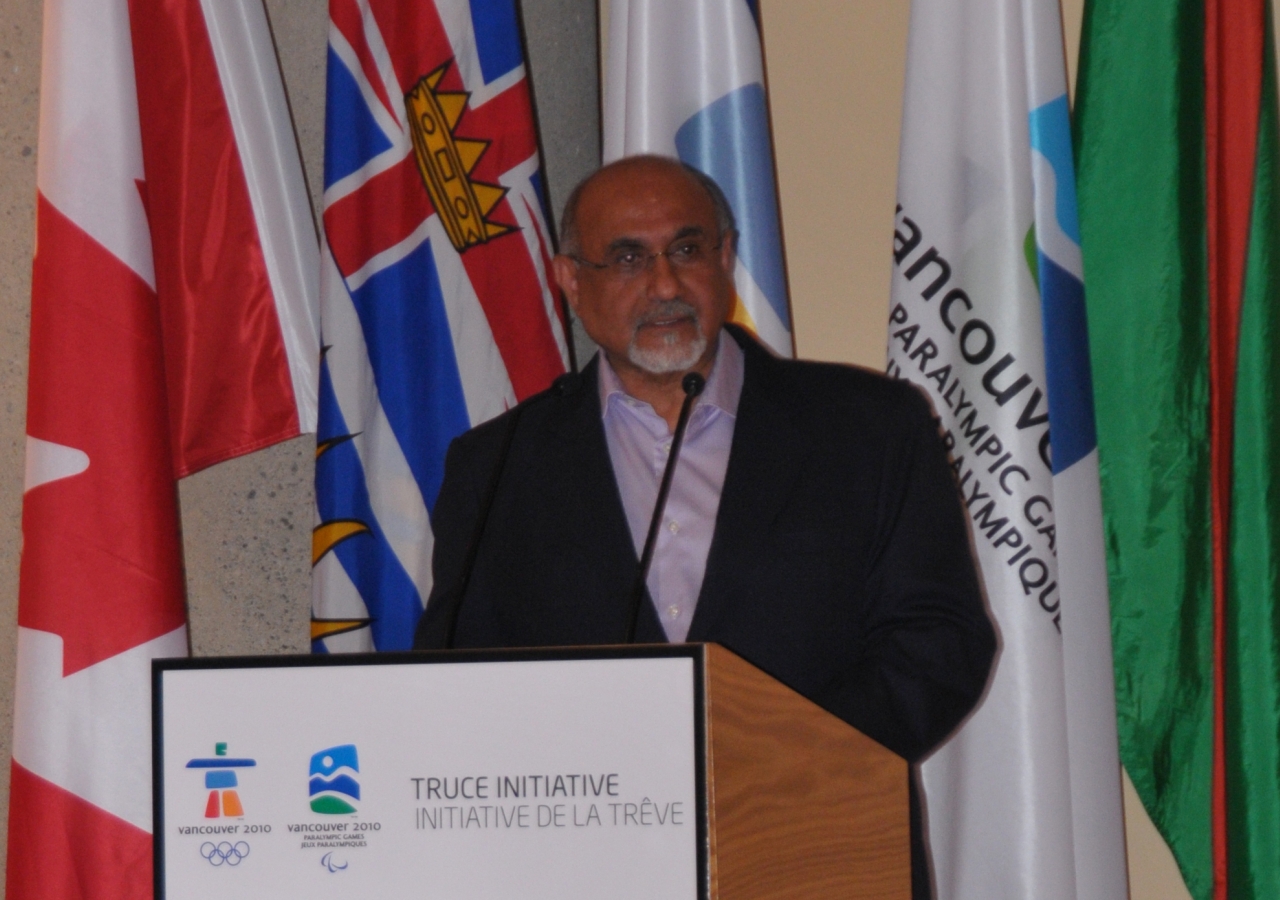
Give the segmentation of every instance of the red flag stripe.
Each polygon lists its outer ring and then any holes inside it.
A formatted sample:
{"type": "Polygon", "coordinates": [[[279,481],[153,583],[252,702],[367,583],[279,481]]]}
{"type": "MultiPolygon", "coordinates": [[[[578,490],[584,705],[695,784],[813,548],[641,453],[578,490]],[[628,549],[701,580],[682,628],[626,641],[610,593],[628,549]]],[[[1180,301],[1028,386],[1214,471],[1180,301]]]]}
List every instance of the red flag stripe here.
{"type": "Polygon", "coordinates": [[[250,197],[199,0],[130,0],[130,16],[157,290],[160,297],[175,473],[181,477],[215,463],[299,434],[299,423],[290,370],[250,197]]]}
{"type": "Polygon", "coordinates": [[[6,883],[6,897],[57,900],[135,900],[153,895],[152,836],[32,773],[16,762],[11,762],[9,844],[6,883]]]}
{"type": "Polygon", "coordinates": [[[469,109],[463,114],[455,133],[460,137],[492,141],[471,175],[474,180],[497,184],[500,176],[537,153],[536,136],[528,123],[535,121],[526,79],[521,79],[508,89],[493,97],[482,105],[469,109]]]}
{"type": "MultiPolygon", "coordinates": [[[[488,321],[511,381],[517,399],[521,400],[543,389],[565,370],[560,356],[543,300],[542,288],[530,257],[526,252],[510,252],[506,242],[523,240],[519,234],[509,234],[484,244],[469,248],[461,257],[488,321]]],[[[505,199],[495,211],[503,221],[514,221],[505,199]]]]}
{"type": "Polygon", "coordinates": [[[185,622],[179,522],[167,428],[161,330],[154,293],[131,270],[40,196],[37,201],[37,252],[33,273],[27,430],[32,437],[80,450],[90,457],[87,471],[32,489],[24,499],[19,625],[59,634],[64,639],[64,670],[67,675],[169,632],[185,622]]]}
{"type": "Polygon", "coordinates": [[[325,234],[340,271],[346,277],[359,270],[374,256],[395,246],[412,234],[434,210],[414,157],[411,153],[398,164],[372,177],[365,185],[331,204],[324,213],[325,234]]]}
{"type": "MultiPolygon", "coordinates": [[[[370,7],[386,45],[398,78],[402,98],[421,78],[453,58],[454,52],[434,4],[430,2],[405,3],[400,0],[370,0],[370,7]]],[[[443,86],[450,90],[461,90],[461,81],[455,65],[447,74],[443,86]]]]}
{"type": "Polygon", "coordinates": [[[1211,442],[1210,451],[1214,581],[1213,668],[1214,721],[1213,732],[1212,817],[1214,900],[1228,900],[1228,859],[1224,661],[1226,574],[1230,520],[1234,403],[1240,313],[1252,201],[1264,40],[1264,4],[1256,0],[1205,0],[1205,114],[1209,312],[1210,418],[1211,442]]]}

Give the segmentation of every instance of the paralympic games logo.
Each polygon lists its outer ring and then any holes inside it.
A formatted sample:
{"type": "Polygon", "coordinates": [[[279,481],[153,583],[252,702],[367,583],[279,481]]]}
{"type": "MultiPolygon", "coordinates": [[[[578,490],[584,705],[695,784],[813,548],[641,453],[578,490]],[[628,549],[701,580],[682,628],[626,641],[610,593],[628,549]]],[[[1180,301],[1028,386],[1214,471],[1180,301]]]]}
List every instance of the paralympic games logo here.
{"type": "Polygon", "coordinates": [[[247,842],[241,841],[234,843],[224,841],[219,843],[207,842],[203,843],[200,848],[200,855],[215,867],[226,865],[233,867],[238,866],[249,854],[250,848],[247,842]]]}
{"type": "Polygon", "coordinates": [[[310,763],[309,792],[311,809],[317,813],[335,815],[355,813],[360,797],[360,786],[356,777],[359,773],[357,749],[354,744],[331,747],[313,754],[310,763]]]}

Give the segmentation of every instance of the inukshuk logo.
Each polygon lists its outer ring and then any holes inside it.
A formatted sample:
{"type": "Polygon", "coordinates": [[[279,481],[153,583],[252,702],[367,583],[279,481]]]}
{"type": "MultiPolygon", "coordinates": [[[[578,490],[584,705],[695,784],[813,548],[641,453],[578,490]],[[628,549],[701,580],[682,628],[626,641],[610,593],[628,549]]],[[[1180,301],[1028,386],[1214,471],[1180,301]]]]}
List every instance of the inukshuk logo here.
{"type": "Polygon", "coordinates": [[[349,744],[332,747],[316,753],[311,757],[309,787],[311,808],[314,812],[333,815],[354,813],[360,798],[360,786],[357,780],[359,769],[356,745],[349,744]]]}
{"type": "Polygon", "coordinates": [[[244,817],[244,810],[237,791],[238,783],[236,769],[256,766],[256,761],[251,759],[227,757],[227,743],[221,742],[215,744],[215,757],[192,759],[186,764],[187,768],[205,770],[205,788],[210,791],[206,804],[205,818],[232,817],[244,817]]]}

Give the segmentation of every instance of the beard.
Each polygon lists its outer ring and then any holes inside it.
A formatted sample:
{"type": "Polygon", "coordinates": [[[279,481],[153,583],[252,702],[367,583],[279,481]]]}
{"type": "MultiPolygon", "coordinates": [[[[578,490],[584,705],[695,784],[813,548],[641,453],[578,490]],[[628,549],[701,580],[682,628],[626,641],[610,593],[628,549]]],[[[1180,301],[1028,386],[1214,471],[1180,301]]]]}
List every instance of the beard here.
{"type": "Polygon", "coordinates": [[[707,348],[708,341],[697,318],[697,311],[692,305],[680,300],[663,301],[636,321],[627,351],[628,360],[643,371],[656,375],[666,375],[690,369],[701,359],[707,348]],[[680,317],[692,318],[697,328],[697,336],[691,340],[681,338],[678,334],[670,332],[664,335],[657,346],[640,346],[637,341],[641,328],[653,322],[680,317]]]}

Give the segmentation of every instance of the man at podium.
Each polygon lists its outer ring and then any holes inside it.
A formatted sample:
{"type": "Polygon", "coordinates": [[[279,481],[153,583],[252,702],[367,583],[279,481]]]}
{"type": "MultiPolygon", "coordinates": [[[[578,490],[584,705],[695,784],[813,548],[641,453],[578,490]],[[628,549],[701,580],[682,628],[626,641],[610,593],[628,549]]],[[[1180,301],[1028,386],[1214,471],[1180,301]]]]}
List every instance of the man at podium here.
{"type": "MultiPolygon", "coordinates": [[[[674,160],[633,156],[604,167],[574,189],[562,219],[561,253],[554,261],[556,280],[601,352],[581,372],[454,441],[434,514],[434,587],[416,637],[417,648],[550,646],[668,641],[716,641],[913,763],[934,747],[970,712],[984,688],[996,645],[978,583],[957,487],[927,401],[908,384],[854,367],[777,359],[741,328],[726,324],[734,304],[735,226],[730,207],[715,182],[674,160]],[[674,441],[677,451],[668,497],[655,523],[650,523],[674,441]],[[636,583],[646,542],[653,558],[641,586],[636,583]]],[[[912,835],[915,896],[929,896],[913,786],[912,835]]]]}

